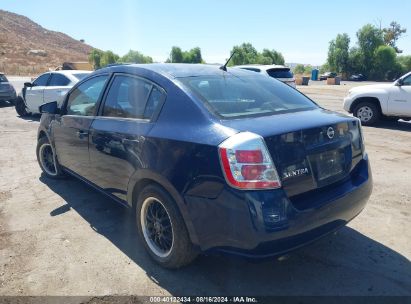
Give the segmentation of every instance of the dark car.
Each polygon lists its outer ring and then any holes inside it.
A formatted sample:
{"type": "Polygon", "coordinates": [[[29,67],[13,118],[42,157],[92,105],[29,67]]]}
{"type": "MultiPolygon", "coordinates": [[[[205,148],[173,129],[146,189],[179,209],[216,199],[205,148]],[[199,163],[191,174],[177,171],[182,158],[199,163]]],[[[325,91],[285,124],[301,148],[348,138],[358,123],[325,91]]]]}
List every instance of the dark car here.
{"type": "Polygon", "coordinates": [[[337,73],[333,72],[327,72],[321,75],[320,76],[320,80],[327,80],[327,78],[335,78],[337,75],[337,73]]]}
{"type": "Polygon", "coordinates": [[[278,255],[312,241],[343,226],[362,211],[371,192],[372,181],[368,158],[365,152],[358,119],[322,109],[304,95],[275,79],[245,70],[230,68],[226,71],[210,65],[166,64],[114,66],[98,70],[74,86],[69,92],[60,110],[55,102],[41,106],[42,116],[38,134],[37,158],[44,173],[47,177],[58,178],[67,173],[84,181],[135,212],[139,234],[150,256],[165,267],[176,268],[191,262],[199,252],[218,250],[250,257],[263,257],[278,255]]]}
{"type": "Polygon", "coordinates": [[[12,84],[10,83],[5,75],[6,74],[0,73],[0,102],[4,101],[8,101],[12,103],[15,101],[16,97],[16,92],[12,84]]]}
{"type": "Polygon", "coordinates": [[[360,73],[361,74],[354,74],[349,77],[349,80],[352,81],[366,81],[367,79],[368,78],[364,75],[360,73]]]}

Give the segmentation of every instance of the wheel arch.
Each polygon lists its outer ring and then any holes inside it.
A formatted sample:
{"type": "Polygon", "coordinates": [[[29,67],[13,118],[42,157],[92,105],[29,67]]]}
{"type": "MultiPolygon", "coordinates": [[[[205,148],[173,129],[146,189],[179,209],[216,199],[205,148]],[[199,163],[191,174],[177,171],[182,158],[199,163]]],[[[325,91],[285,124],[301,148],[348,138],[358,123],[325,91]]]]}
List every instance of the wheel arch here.
{"type": "Polygon", "coordinates": [[[197,235],[195,231],[186,207],[185,202],[182,196],[178,191],[172,184],[171,182],[161,175],[157,173],[147,169],[138,169],[131,178],[128,185],[127,198],[127,202],[130,207],[135,208],[139,193],[144,189],[147,185],[154,184],[160,187],[168,193],[173,199],[176,203],[178,209],[181,215],[182,216],[191,240],[193,244],[199,244],[197,235]]]}
{"type": "Polygon", "coordinates": [[[380,100],[376,97],[372,97],[368,96],[366,97],[360,97],[354,100],[350,107],[350,113],[353,113],[355,109],[360,103],[365,102],[369,102],[375,104],[378,108],[381,114],[383,114],[380,100]]]}
{"type": "Polygon", "coordinates": [[[48,138],[47,132],[43,130],[39,130],[38,134],[37,139],[38,140],[43,137],[47,137],[48,138]]]}

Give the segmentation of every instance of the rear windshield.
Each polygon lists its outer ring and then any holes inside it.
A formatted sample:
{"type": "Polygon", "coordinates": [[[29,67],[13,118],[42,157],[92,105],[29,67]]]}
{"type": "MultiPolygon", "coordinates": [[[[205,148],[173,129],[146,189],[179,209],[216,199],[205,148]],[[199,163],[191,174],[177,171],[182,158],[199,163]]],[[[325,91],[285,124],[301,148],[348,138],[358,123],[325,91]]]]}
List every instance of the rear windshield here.
{"type": "Polygon", "coordinates": [[[252,116],[261,116],[313,109],[318,107],[312,101],[296,90],[274,79],[257,74],[255,76],[237,77],[228,75],[224,77],[220,76],[204,76],[180,78],[180,81],[189,88],[206,103],[207,107],[213,112],[224,118],[232,118],[252,116]]]}
{"type": "Polygon", "coordinates": [[[8,80],[4,74],[0,74],[0,82],[8,82],[8,80]]]}
{"type": "Polygon", "coordinates": [[[284,69],[273,69],[267,70],[268,75],[275,78],[293,78],[293,73],[289,70],[291,69],[286,68],[284,69]]]}
{"type": "Polygon", "coordinates": [[[77,73],[72,75],[79,80],[81,80],[90,74],[87,73],[77,73]]]}

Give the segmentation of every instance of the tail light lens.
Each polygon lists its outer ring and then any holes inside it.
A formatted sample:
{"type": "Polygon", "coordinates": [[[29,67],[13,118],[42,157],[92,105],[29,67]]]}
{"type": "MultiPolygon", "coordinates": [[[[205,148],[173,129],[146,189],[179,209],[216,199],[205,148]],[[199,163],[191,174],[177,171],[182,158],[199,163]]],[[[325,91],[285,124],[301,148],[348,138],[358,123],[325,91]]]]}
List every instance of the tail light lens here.
{"type": "Polygon", "coordinates": [[[282,187],[276,169],[263,139],[259,135],[249,132],[241,132],[229,138],[219,145],[219,151],[220,159],[225,178],[229,185],[238,189],[273,189],[282,187]]]}

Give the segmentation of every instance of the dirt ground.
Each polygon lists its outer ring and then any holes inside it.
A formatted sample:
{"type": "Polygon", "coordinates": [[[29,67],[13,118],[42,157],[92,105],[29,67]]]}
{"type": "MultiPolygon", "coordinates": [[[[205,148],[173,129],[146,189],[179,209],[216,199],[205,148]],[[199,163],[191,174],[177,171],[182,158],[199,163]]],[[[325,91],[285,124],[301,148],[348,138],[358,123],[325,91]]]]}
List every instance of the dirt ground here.
{"type": "MultiPolygon", "coordinates": [[[[189,267],[176,271],[164,270],[152,262],[137,239],[132,215],[105,197],[73,178],[57,181],[43,177],[36,161],[35,151],[38,117],[23,119],[16,116],[14,109],[3,102],[0,110],[0,295],[79,295],[88,296],[101,295],[271,295],[411,295],[411,184],[411,122],[386,123],[377,127],[365,127],[364,132],[367,150],[371,160],[374,179],[374,192],[365,210],[345,228],[335,234],[290,254],[281,260],[275,259],[256,262],[225,256],[201,256],[189,267]]],[[[323,107],[342,112],[342,98],[353,84],[345,83],[340,86],[311,85],[299,88],[323,107]]]]}

